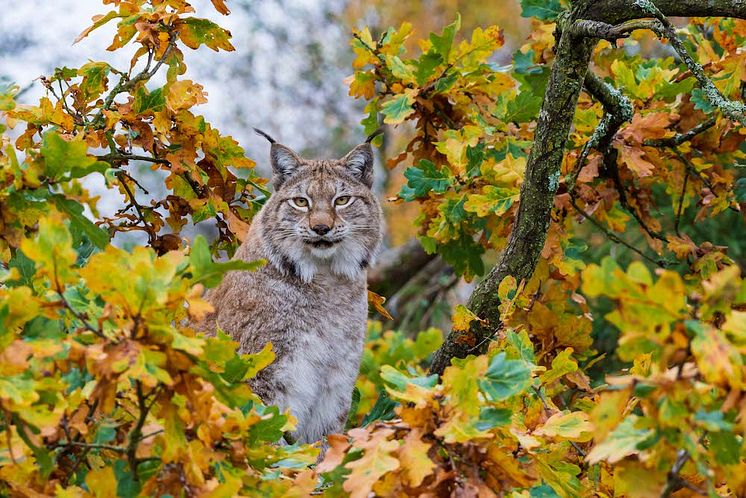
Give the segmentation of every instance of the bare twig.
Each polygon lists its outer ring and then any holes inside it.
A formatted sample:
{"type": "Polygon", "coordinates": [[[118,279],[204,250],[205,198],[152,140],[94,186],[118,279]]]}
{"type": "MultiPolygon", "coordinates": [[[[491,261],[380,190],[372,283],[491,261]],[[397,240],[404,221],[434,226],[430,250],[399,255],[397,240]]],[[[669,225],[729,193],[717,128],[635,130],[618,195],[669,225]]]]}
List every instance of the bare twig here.
{"type": "Polygon", "coordinates": [[[112,451],[120,453],[126,453],[126,448],[110,445],[104,444],[100,444],[88,443],[76,441],[66,441],[52,445],[51,448],[62,448],[74,446],[75,447],[80,447],[88,449],[100,449],[112,451]]]}
{"type": "Polygon", "coordinates": [[[143,389],[141,381],[136,381],[136,391],[138,403],[139,415],[135,426],[129,434],[128,444],[125,452],[127,456],[131,471],[135,480],[139,480],[138,475],[138,459],[136,455],[138,444],[143,438],[142,429],[145,423],[149,411],[153,404],[148,405],[143,389]]]}
{"type": "Polygon", "coordinates": [[[677,235],[680,236],[679,226],[683,208],[683,203],[686,192],[688,181],[689,175],[685,165],[683,186],[679,200],[678,205],[676,216],[675,218],[674,229],[677,235]]]}
{"type": "Polygon", "coordinates": [[[681,448],[677,453],[677,457],[671,469],[668,473],[666,484],[661,493],[661,498],[668,498],[676,491],[684,487],[691,489],[706,496],[707,492],[696,487],[684,479],[680,475],[680,471],[690,458],[688,451],[681,448]]]}
{"type": "Polygon", "coordinates": [[[623,123],[632,119],[634,111],[631,101],[617,89],[605,82],[601,78],[589,71],[586,75],[584,82],[585,89],[597,100],[601,103],[604,108],[605,114],[589,140],[584,144],[573,171],[567,176],[566,183],[568,192],[573,196],[578,177],[584,166],[591,149],[596,149],[606,156],[610,152],[612,140],[623,123]]]}
{"type": "Polygon", "coordinates": [[[156,238],[155,232],[152,226],[147,221],[144,216],[141,205],[137,201],[134,194],[127,183],[122,177],[129,175],[122,174],[125,172],[120,172],[116,175],[119,177],[120,183],[125,191],[130,201],[130,205],[136,210],[139,219],[148,234],[148,243],[152,245],[156,238]]]}
{"type": "Polygon", "coordinates": [[[668,266],[666,262],[662,260],[657,260],[649,256],[634,246],[619,237],[605,227],[591,215],[578,206],[574,198],[571,197],[571,203],[575,210],[600,230],[611,240],[624,246],[633,251],[648,261],[662,268],[668,266]]]}
{"type": "Polygon", "coordinates": [[[170,164],[168,160],[164,159],[141,155],[129,154],[118,153],[112,153],[101,156],[97,156],[97,159],[108,162],[123,162],[133,160],[149,162],[160,164],[170,164]]]}
{"type": "Polygon", "coordinates": [[[607,171],[611,176],[619,195],[619,200],[622,207],[634,217],[640,227],[652,238],[660,240],[664,242],[668,242],[668,240],[662,233],[652,230],[646,223],[638,211],[630,205],[627,197],[625,187],[622,182],[619,173],[617,165],[617,157],[618,151],[615,149],[604,156],[605,161],[604,164],[607,171]]]}
{"type": "Polygon", "coordinates": [[[153,68],[150,68],[153,56],[153,51],[149,51],[148,56],[148,60],[144,69],[139,73],[130,79],[123,75],[117,85],[109,93],[105,99],[101,109],[92,120],[92,124],[96,125],[100,125],[103,118],[103,111],[110,109],[114,102],[114,99],[120,94],[128,91],[134,88],[139,82],[148,80],[154,76],[167,59],[171,51],[176,45],[175,39],[172,35],[168,44],[161,57],[153,68]]]}
{"type": "Polygon", "coordinates": [[[590,94],[602,104],[606,113],[591,138],[583,147],[576,168],[568,180],[568,190],[571,196],[574,196],[574,187],[590,147],[598,149],[603,155],[606,172],[610,175],[618,192],[621,206],[632,215],[643,230],[652,238],[667,242],[666,237],[650,228],[636,209],[630,205],[626,193],[625,187],[621,180],[617,165],[618,151],[611,147],[612,140],[623,123],[632,119],[634,111],[631,101],[618,90],[605,82],[590,71],[586,76],[585,85],[590,94]]]}
{"type": "Polygon", "coordinates": [[[715,124],[717,120],[715,116],[713,116],[693,127],[691,130],[684,133],[678,133],[674,136],[669,138],[645,140],[643,145],[660,147],[661,146],[667,146],[674,147],[692,139],[697,135],[711,128],[715,124]]]}

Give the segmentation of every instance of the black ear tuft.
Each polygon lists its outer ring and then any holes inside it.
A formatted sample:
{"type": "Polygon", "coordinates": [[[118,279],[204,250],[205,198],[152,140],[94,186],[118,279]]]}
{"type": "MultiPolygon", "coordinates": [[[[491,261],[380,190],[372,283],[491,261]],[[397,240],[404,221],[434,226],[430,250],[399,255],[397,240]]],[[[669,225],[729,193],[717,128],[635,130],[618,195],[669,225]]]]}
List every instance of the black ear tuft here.
{"type": "Polygon", "coordinates": [[[377,129],[366,138],[365,143],[371,143],[374,138],[384,133],[384,127],[380,127],[377,129]]]}
{"type": "Polygon", "coordinates": [[[370,143],[366,142],[352,149],[343,159],[347,170],[351,175],[370,188],[373,182],[373,152],[370,143]]]}
{"type": "Polygon", "coordinates": [[[275,144],[276,142],[273,138],[263,131],[255,127],[254,126],[254,131],[258,134],[262,136],[266,139],[272,144],[275,144]]]}

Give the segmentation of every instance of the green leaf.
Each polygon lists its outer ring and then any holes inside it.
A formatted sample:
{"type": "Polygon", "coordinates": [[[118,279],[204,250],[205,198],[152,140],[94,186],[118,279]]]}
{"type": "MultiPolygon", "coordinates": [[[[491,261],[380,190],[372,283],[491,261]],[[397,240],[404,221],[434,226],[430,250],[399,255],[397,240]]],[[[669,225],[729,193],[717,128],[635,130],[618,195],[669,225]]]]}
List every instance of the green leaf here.
{"type": "Polygon", "coordinates": [[[222,28],[213,22],[206,19],[190,17],[185,19],[180,20],[177,26],[179,37],[186,46],[192,49],[196,49],[203,44],[215,51],[222,49],[227,51],[231,51],[235,50],[230,41],[231,36],[230,32],[222,28]]]}
{"type": "Polygon", "coordinates": [[[710,450],[714,453],[716,461],[723,465],[733,465],[738,464],[741,458],[741,443],[736,435],[730,432],[716,432],[709,434],[710,446],[710,450]]]}
{"type": "Polygon", "coordinates": [[[521,0],[521,6],[522,8],[521,17],[534,17],[541,20],[550,21],[554,21],[563,10],[559,0],[521,0]]]}
{"type": "Polygon", "coordinates": [[[711,412],[707,412],[700,410],[695,415],[694,419],[697,424],[709,431],[715,432],[720,431],[728,431],[733,430],[733,423],[725,420],[724,415],[721,411],[717,410],[711,412]]]}
{"type": "Polygon", "coordinates": [[[384,123],[389,124],[397,124],[402,122],[414,112],[413,106],[414,100],[414,96],[410,93],[405,93],[396,96],[394,98],[383,103],[381,107],[381,112],[384,116],[384,123]]]}
{"type": "Polygon", "coordinates": [[[515,99],[508,102],[506,115],[504,117],[504,121],[520,123],[530,121],[535,118],[538,114],[542,104],[542,97],[532,94],[530,87],[525,86],[515,99]]]}
{"type": "Polygon", "coordinates": [[[103,62],[90,62],[82,66],[78,71],[78,75],[83,76],[82,80],[79,86],[85,100],[89,102],[102,94],[106,89],[108,75],[111,70],[111,66],[103,62]]]}
{"type": "Polygon", "coordinates": [[[437,169],[434,163],[426,159],[422,159],[417,166],[413,166],[409,168],[404,172],[404,176],[408,179],[407,186],[412,190],[406,191],[403,188],[399,195],[407,201],[415,200],[414,198],[427,196],[429,192],[444,193],[453,182],[446,172],[437,169]]]}
{"type": "Polygon", "coordinates": [[[361,427],[365,427],[373,422],[379,420],[383,421],[392,419],[395,415],[394,408],[400,404],[396,401],[391,399],[385,391],[379,391],[379,395],[373,407],[368,414],[366,414],[361,423],[361,427]]]}
{"type": "Polygon", "coordinates": [[[444,62],[443,56],[432,51],[428,51],[419,58],[416,63],[415,77],[417,84],[421,87],[425,85],[433,74],[436,68],[444,62]]]}
{"type": "Polygon", "coordinates": [[[704,90],[698,88],[694,88],[691,93],[691,100],[694,104],[695,108],[709,114],[714,112],[718,109],[711,103],[704,90]]]}
{"type": "Polygon", "coordinates": [[[474,147],[468,145],[466,150],[467,164],[467,174],[469,178],[475,178],[481,174],[481,166],[485,157],[485,142],[480,142],[474,147]]]}
{"type": "Polygon", "coordinates": [[[283,435],[282,429],[287,422],[287,416],[281,414],[278,407],[274,406],[266,407],[262,405],[254,405],[257,412],[261,417],[260,421],[249,428],[248,441],[249,445],[253,446],[261,441],[272,442],[278,441],[283,435]]]}
{"type": "Polygon", "coordinates": [[[138,114],[142,114],[151,111],[155,112],[162,110],[165,105],[165,98],[163,94],[163,88],[158,88],[150,92],[143,86],[140,86],[135,95],[133,106],[133,111],[138,114]]]}
{"type": "Polygon", "coordinates": [[[480,217],[485,217],[489,214],[500,216],[506,213],[511,207],[514,201],[518,200],[519,196],[519,191],[515,188],[508,188],[488,185],[483,188],[483,194],[470,194],[464,206],[465,211],[476,213],[480,217]]]}
{"type": "Polygon", "coordinates": [[[92,243],[100,249],[104,249],[110,240],[108,232],[100,228],[87,218],[83,213],[84,209],[82,205],[74,200],[68,199],[61,195],[54,195],[53,199],[57,208],[68,216],[70,221],[70,231],[76,244],[82,241],[82,234],[92,243]]]}
{"type": "Polygon", "coordinates": [[[19,89],[18,85],[10,84],[0,83],[0,111],[7,111],[11,110],[15,108],[15,103],[14,98],[19,89]]]}
{"type": "Polygon", "coordinates": [[[523,52],[519,50],[514,53],[513,58],[513,67],[515,72],[519,74],[537,74],[542,72],[542,67],[534,62],[535,53],[533,49],[523,52]]]}
{"type": "Polygon", "coordinates": [[[114,464],[114,472],[117,482],[117,488],[116,493],[119,498],[135,498],[140,493],[140,485],[139,480],[135,479],[130,469],[129,464],[126,460],[117,460],[114,464]]]}
{"type": "Polygon", "coordinates": [[[476,423],[475,428],[480,431],[486,431],[495,427],[508,425],[511,421],[512,411],[508,409],[501,409],[489,407],[482,407],[480,411],[479,421],[476,423]]]}
{"type": "Polygon", "coordinates": [[[95,444],[104,444],[108,443],[112,441],[116,438],[117,433],[116,428],[118,426],[114,425],[103,424],[98,427],[93,442],[95,444]]]}
{"type": "Polygon", "coordinates": [[[532,342],[527,333],[526,330],[522,330],[518,333],[512,330],[509,330],[506,335],[509,344],[514,347],[518,354],[518,358],[529,364],[535,364],[535,356],[532,342]]]}
{"type": "Polygon", "coordinates": [[[531,371],[528,365],[524,362],[520,360],[508,360],[505,352],[501,352],[492,358],[484,378],[479,380],[480,389],[491,399],[497,401],[504,400],[527,389],[531,383],[531,371]]]}
{"type": "Polygon", "coordinates": [[[347,420],[348,421],[346,425],[349,425],[354,419],[357,413],[361,398],[360,390],[356,386],[353,389],[350,407],[348,411],[347,420]]]}
{"type": "Polygon", "coordinates": [[[532,487],[529,494],[530,498],[560,498],[558,494],[549,486],[545,484],[541,484],[543,485],[532,487]]]}
{"type": "Polygon", "coordinates": [[[92,172],[96,171],[103,172],[108,166],[107,164],[87,155],[87,145],[81,135],[68,141],[55,131],[51,130],[44,133],[40,151],[45,160],[45,174],[52,180],[57,181],[83,177],[92,172]]]}
{"type": "Polygon", "coordinates": [[[590,464],[594,464],[606,459],[611,464],[621,460],[630,455],[639,453],[639,446],[642,445],[654,435],[654,430],[647,428],[636,428],[637,423],[641,417],[634,415],[629,415],[600,443],[595,446],[587,455],[587,459],[590,464]]]}
{"type": "Polygon", "coordinates": [[[452,23],[445,27],[441,35],[433,33],[430,34],[430,41],[432,45],[432,50],[437,54],[442,56],[444,61],[448,61],[453,42],[456,32],[460,29],[461,23],[461,19],[460,14],[457,14],[456,20],[452,23]]]}
{"type": "Polygon", "coordinates": [[[202,235],[197,237],[192,245],[189,260],[193,278],[195,283],[201,283],[208,287],[213,287],[219,284],[222,279],[223,275],[229,271],[236,270],[254,271],[266,263],[263,259],[250,262],[246,262],[241,260],[233,260],[223,263],[217,263],[213,262],[208,243],[202,235]]]}
{"type": "Polygon", "coordinates": [[[17,250],[11,259],[8,264],[8,268],[16,268],[21,278],[12,284],[9,281],[4,283],[10,287],[13,287],[19,285],[31,286],[32,281],[36,271],[34,262],[25,255],[21,250],[17,250]]]}
{"type": "Polygon", "coordinates": [[[400,391],[405,391],[407,384],[412,384],[426,388],[433,388],[438,382],[438,375],[434,374],[427,376],[410,377],[389,365],[384,365],[381,370],[381,378],[387,383],[391,385],[400,391]]]}
{"type": "Polygon", "coordinates": [[[737,202],[742,203],[746,202],[746,177],[740,178],[736,181],[733,191],[737,202]]]}
{"type": "MultiPolygon", "coordinates": [[[[484,274],[485,268],[481,256],[485,251],[483,246],[475,241],[471,236],[463,235],[456,240],[437,246],[437,250],[441,255],[453,268],[456,273],[460,275],[466,274],[478,276],[484,274]]],[[[422,238],[423,245],[426,249],[427,240],[422,238]]]]}

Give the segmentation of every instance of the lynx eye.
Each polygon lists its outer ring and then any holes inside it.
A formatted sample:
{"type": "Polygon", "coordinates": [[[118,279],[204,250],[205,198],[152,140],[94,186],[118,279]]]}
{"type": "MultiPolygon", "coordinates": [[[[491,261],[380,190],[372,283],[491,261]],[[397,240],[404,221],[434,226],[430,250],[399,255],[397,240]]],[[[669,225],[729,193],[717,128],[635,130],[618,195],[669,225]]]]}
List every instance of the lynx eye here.
{"type": "Polygon", "coordinates": [[[308,208],[309,204],[309,200],[307,198],[301,197],[298,197],[290,199],[290,202],[292,206],[299,209],[303,209],[308,208]]]}
{"type": "Polygon", "coordinates": [[[337,198],[336,198],[334,202],[335,206],[344,206],[350,203],[351,199],[352,199],[351,196],[341,196],[337,198]]]}

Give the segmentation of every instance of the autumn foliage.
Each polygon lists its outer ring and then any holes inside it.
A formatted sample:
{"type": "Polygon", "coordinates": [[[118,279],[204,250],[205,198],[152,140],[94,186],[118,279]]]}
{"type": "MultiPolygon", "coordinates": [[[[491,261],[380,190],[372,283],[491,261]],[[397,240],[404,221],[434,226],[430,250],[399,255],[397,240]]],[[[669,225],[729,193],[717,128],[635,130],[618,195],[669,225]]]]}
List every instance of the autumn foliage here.
{"type": "MultiPolygon", "coordinates": [[[[15,103],[16,86],[0,88],[0,391],[0,496],[355,496],[631,496],[743,496],[746,492],[744,437],[746,430],[746,283],[741,276],[743,237],[727,231],[743,224],[746,183],[741,170],[745,155],[742,99],[746,89],[746,20],[691,17],[675,34],[720,92],[714,95],[663,42],[656,57],[643,57],[640,46],[655,41],[658,28],[595,46],[587,90],[579,99],[560,176],[528,179],[525,174],[565,7],[558,1],[522,0],[523,16],[533,18],[533,31],[508,67],[495,67],[491,58],[505,41],[497,25],[462,33],[459,18],[436,34],[415,33],[409,22],[375,35],[366,28],[353,33],[350,96],[366,100],[365,131],[371,133],[380,123],[403,130],[404,147],[385,162],[389,168],[404,166],[402,188],[392,202],[416,204],[418,237],[426,251],[437,254],[469,281],[485,274],[491,253],[503,250],[514,226],[524,181],[545,181],[557,191],[544,249],[529,280],[503,279],[497,289],[499,329],[465,358],[454,358],[441,376],[428,374],[429,362],[446,335],[434,328],[410,337],[372,321],[346,434],[330,436],[325,456],[318,462],[319,447],[285,444],[282,435],[293,427],[292,415],[262,404],[245,382],[273,360],[271,345],[256,355],[239,355],[230,336],[202,337],[183,324],[211,310],[201,296],[230,270],[250,271],[263,263],[215,262],[233,252],[269,191],[236,141],[213,128],[192,107],[207,102],[203,87],[188,78],[186,62],[191,49],[233,50],[228,31],[196,15],[188,2],[172,0],[105,0],[112,10],[80,35],[112,22],[117,32],[108,50],[131,50],[131,66],[122,70],[99,61],[59,70],[42,80],[47,94],[35,106],[15,103]],[[122,205],[113,217],[101,217],[83,181],[100,178],[122,205]],[[139,203],[135,162],[145,162],[164,179],[149,204],[139,203]],[[179,233],[187,224],[214,223],[219,236],[210,244],[200,236],[190,243],[179,233]],[[148,245],[127,251],[115,244],[118,232],[144,232],[148,245]],[[163,72],[166,82],[160,87],[150,80],[163,72]]],[[[461,304],[453,309],[451,337],[470,341],[469,328],[487,320],[461,304]]],[[[224,0],[211,0],[218,13],[229,14],[224,0]]]]}

